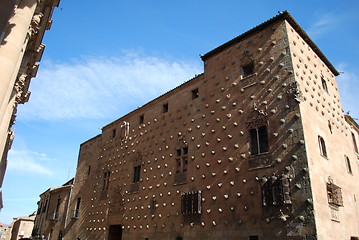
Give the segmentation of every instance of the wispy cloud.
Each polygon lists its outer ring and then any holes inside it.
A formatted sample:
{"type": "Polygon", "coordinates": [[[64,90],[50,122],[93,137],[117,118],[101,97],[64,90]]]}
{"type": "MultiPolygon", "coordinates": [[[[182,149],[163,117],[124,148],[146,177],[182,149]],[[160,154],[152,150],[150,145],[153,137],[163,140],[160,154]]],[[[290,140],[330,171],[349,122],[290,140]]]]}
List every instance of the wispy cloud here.
{"type": "Polygon", "coordinates": [[[32,81],[31,86],[32,95],[29,102],[25,107],[20,109],[21,118],[30,120],[39,119],[51,120],[91,118],[93,119],[111,116],[115,113],[118,114],[124,114],[128,112],[128,106],[135,106],[145,103],[191,78],[196,74],[202,71],[200,64],[196,63],[190,63],[183,61],[174,61],[156,57],[146,56],[132,52],[120,57],[104,58],[106,57],[91,57],[84,59],[79,59],[69,63],[58,64],[48,62],[43,64],[37,78],[32,81]]]}
{"type": "Polygon", "coordinates": [[[306,31],[310,37],[314,39],[318,38],[323,35],[332,31],[338,27],[340,22],[340,18],[337,14],[331,13],[325,12],[327,13],[319,13],[316,18],[311,21],[311,24],[306,31]]]}
{"type": "Polygon", "coordinates": [[[43,161],[50,161],[51,159],[46,156],[46,154],[29,151],[25,150],[21,151],[12,149],[9,153],[8,159],[12,159],[8,163],[8,170],[26,173],[33,174],[37,174],[51,176],[53,175],[53,172],[44,165],[43,161]]]}
{"type": "Polygon", "coordinates": [[[337,80],[341,98],[343,105],[345,111],[349,111],[351,116],[355,118],[359,118],[359,111],[358,107],[359,97],[357,93],[357,89],[359,89],[359,72],[355,70],[350,69],[350,68],[347,63],[342,63],[338,65],[338,70],[342,73],[338,76],[337,80]]]}

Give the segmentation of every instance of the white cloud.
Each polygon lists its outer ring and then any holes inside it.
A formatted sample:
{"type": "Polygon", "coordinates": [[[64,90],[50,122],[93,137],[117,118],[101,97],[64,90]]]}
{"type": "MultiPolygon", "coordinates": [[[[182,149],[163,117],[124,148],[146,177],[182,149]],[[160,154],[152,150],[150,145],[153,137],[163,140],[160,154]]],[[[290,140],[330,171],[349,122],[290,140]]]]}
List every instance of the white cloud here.
{"type": "Polygon", "coordinates": [[[346,63],[342,63],[338,65],[338,71],[342,73],[337,77],[337,81],[343,107],[346,112],[349,111],[351,116],[354,118],[359,118],[359,111],[358,107],[359,97],[357,93],[357,89],[359,89],[359,72],[356,71],[358,70],[352,70],[346,63]]]}
{"type": "Polygon", "coordinates": [[[199,63],[188,63],[184,61],[173,61],[151,56],[145,56],[135,53],[127,53],[125,56],[108,58],[102,57],[91,57],[84,59],[74,61],[70,63],[57,64],[53,63],[42,63],[41,69],[37,78],[32,80],[31,87],[32,94],[29,101],[24,108],[20,108],[19,113],[22,119],[34,120],[39,119],[50,120],[73,119],[90,118],[94,119],[112,116],[115,114],[119,117],[132,109],[128,109],[129,106],[134,107],[145,103],[188,80],[198,73],[203,72],[199,63]]]}
{"type": "Polygon", "coordinates": [[[306,31],[310,37],[314,39],[319,37],[324,34],[332,31],[338,26],[339,26],[340,17],[338,17],[338,14],[330,13],[326,12],[328,13],[321,14],[317,16],[317,18],[312,21],[311,20],[311,25],[306,31]]]}
{"type": "Polygon", "coordinates": [[[37,174],[51,176],[53,175],[53,172],[45,166],[43,162],[39,163],[39,161],[47,161],[51,160],[45,156],[47,155],[44,154],[31,151],[24,150],[20,151],[11,149],[9,152],[8,158],[9,160],[7,169],[13,171],[21,172],[31,174],[37,174]]]}

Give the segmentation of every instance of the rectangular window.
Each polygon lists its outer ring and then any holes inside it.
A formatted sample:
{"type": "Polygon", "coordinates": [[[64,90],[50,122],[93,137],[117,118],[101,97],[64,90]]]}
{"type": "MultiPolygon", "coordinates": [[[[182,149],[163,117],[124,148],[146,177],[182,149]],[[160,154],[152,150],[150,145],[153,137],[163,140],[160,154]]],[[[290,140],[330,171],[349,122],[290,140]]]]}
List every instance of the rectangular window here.
{"type": "Polygon", "coordinates": [[[77,198],[76,208],[75,209],[72,214],[72,218],[78,218],[79,214],[80,205],[81,201],[81,198],[77,198]]]}
{"type": "Polygon", "coordinates": [[[182,172],[186,172],[188,168],[188,147],[184,147],[180,149],[177,149],[176,152],[176,162],[177,166],[176,167],[176,171],[177,173],[182,172]]]}
{"type": "Polygon", "coordinates": [[[53,212],[52,220],[59,220],[59,212],[61,203],[61,199],[59,198],[58,198],[56,206],[56,209],[54,213],[53,212]]]}
{"type": "Polygon", "coordinates": [[[106,171],[103,175],[103,190],[107,190],[109,188],[110,176],[111,172],[109,170],[107,173],[106,171]]]}
{"type": "Polygon", "coordinates": [[[254,65],[253,63],[249,63],[249,64],[242,66],[242,77],[246,77],[253,74],[254,72],[254,65]]]}
{"type": "Polygon", "coordinates": [[[259,240],[258,236],[249,236],[249,240],[259,240]]]}
{"type": "Polygon", "coordinates": [[[43,204],[42,212],[44,213],[46,210],[48,204],[48,200],[46,200],[44,206],[43,204]]]}
{"type": "Polygon", "coordinates": [[[168,112],[168,103],[167,103],[163,105],[162,112],[164,113],[168,112]]]}
{"type": "Polygon", "coordinates": [[[91,172],[91,166],[88,166],[87,176],[88,175],[89,176],[91,172]]]}
{"type": "Polygon", "coordinates": [[[129,134],[130,129],[129,122],[124,121],[121,125],[121,133],[120,131],[121,136],[120,136],[122,141],[127,139],[127,138],[129,134]]]}
{"type": "Polygon", "coordinates": [[[345,157],[345,161],[347,169],[347,172],[351,174],[352,174],[352,170],[350,162],[350,160],[347,156],[343,156],[345,157]]]}
{"type": "Polygon", "coordinates": [[[112,138],[115,138],[116,134],[116,129],[113,129],[112,132],[112,138]]]}
{"type": "Polygon", "coordinates": [[[198,98],[199,96],[199,92],[198,88],[194,89],[192,91],[192,100],[198,98]]]}
{"type": "Polygon", "coordinates": [[[327,191],[328,203],[331,204],[338,206],[343,206],[343,201],[341,188],[332,183],[327,183],[327,191]]]}
{"type": "Polygon", "coordinates": [[[266,153],[269,151],[268,136],[267,130],[267,126],[261,126],[261,127],[253,129],[250,129],[250,147],[251,155],[256,155],[264,153],[266,153]]]}
{"type": "Polygon", "coordinates": [[[196,191],[194,192],[182,193],[181,196],[181,210],[182,214],[200,214],[201,212],[201,202],[202,200],[201,195],[201,191],[196,191]]]}
{"type": "Polygon", "coordinates": [[[324,78],[324,77],[321,78],[322,86],[323,90],[328,93],[328,89],[327,84],[324,78]]]}
{"type": "Polygon", "coordinates": [[[133,183],[139,182],[140,180],[141,169],[141,165],[137,165],[139,166],[134,166],[134,172],[133,179],[133,183]]]}
{"type": "Polygon", "coordinates": [[[144,122],[144,115],[141,115],[139,118],[139,124],[143,124],[144,122]]]}
{"type": "Polygon", "coordinates": [[[358,149],[355,135],[353,134],[355,133],[351,133],[352,135],[352,139],[354,147],[355,154],[356,153],[358,153],[358,149]]]}

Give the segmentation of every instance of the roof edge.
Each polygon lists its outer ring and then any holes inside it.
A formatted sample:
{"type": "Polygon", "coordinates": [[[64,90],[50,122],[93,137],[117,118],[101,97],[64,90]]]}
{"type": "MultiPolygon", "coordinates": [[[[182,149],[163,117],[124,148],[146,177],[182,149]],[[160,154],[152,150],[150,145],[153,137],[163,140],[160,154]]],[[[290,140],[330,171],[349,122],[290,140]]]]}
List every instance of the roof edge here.
{"type": "Polygon", "coordinates": [[[280,21],[286,20],[299,34],[307,43],[312,49],[328,67],[336,77],[340,74],[336,69],[330,62],[319,48],[310,38],[300,25],[296,21],[287,10],[286,10],[272,18],[253,28],[247,31],[235,38],[223,44],[216,48],[201,56],[202,61],[206,61],[209,58],[223,51],[236,43],[237,43],[270,26],[280,21]]]}

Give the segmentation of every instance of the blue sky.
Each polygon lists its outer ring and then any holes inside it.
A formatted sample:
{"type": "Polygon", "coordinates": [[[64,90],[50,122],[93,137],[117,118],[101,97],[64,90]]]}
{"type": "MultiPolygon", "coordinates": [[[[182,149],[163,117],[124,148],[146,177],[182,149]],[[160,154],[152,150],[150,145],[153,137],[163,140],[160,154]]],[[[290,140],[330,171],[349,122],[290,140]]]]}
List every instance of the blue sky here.
{"type": "Polygon", "coordinates": [[[75,175],[79,147],[81,143],[100,133],[102,127],[141,105],[186,81],[196,74],[203,72],[203,64],[198,55],[207,52],[276,15],[280,11],[287,9],[337,69],[343,73],[337,79],[345,112],[349,110],[353,118],[359,118],[358,97],[357,90],[359,86],[359,0],[325,1],[283,1],[253,0],[249,1],[229,0],[184,0],[180,1],[160,0],[95,0],[80,1],[72,0],[61,0],[60,6],[54,12],[52,29],[46,33],[44,40],[46,47],[37,77],[33,79],[30,88],[32,93],[29,103],[19,106],[17,120],[15,125],[16,137],[8,157],[9,163],[3,186],[4,207],[0,214],[0,222],[10,223],[14,217],[27,215],[36,210],[40,194],[49,188],[61,185],[75,175]]]}

